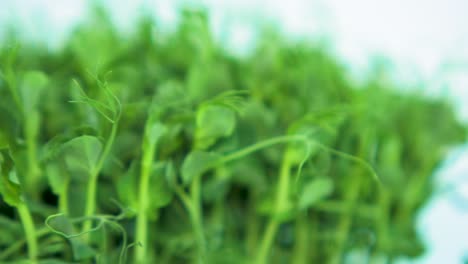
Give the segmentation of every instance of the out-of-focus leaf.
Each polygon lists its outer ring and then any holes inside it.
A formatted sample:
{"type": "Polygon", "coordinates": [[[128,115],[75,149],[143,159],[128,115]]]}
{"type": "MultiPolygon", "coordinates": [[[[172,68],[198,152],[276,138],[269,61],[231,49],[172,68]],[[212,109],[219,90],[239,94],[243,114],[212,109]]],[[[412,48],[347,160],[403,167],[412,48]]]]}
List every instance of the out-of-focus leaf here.
{"type": "Polygon", "coordinates": [[[221,157],[219,154],[214,153],[210,152],[198,151],[194,151],[189,153],[185,159],[183,163],[181,171],[182,179],[185,184],[189,184],[194,178],[199,176],[206,172],[210,169],[212,169],[214,165],[218,162],[221,157]]]}
{"type": "Polygon", "coordinates": [[[205,149],[209,147],[216,142],[219,138],[226,137],[232,134],[234,130],[236,121],[235,118],[235,114],[230,108],[214,105],[208,105],[199,109],[197,113],[195,139],[195,147],[199,149],[205,149]]]}
{"type": "Polygon", "coordinates": [[[45,88],[48,83],[48,77],[43,73],[39,71],[29,71],[24,74],[20,87],[21,96],[24,110],[25,114],[28,115],[35,110],[41,98],[41,94],[43,89],[45,88]]]}
{"type": "Polygon", "coordinates": [[[62,164],[51,163],[46,166],[46,174],[53,193],[57,195],[60,195],[67,186],[68,179],[69,177],[64,169],[60,166],[62,164]]]}
{"type": "Polygon", "coordinates": [[[2,228],[2,236],[0,236],[0,246],[4,246],[11,245],[11,241],[14,241],[18,237],[23,235],[23,229],[22,225],[18,221],[11,219],[6,216],[0,215],[0,225],[2,228]]]}
{"type": "Polygon", "coordinates": [[[150,209],[149,207],[150,212],[156,212],[158,208],[164,207],[170,203],[173,197],[173,191],[170,186],[165,176],[164,163],[154,163],[150,177],[149,188],[150,189],[149,193],[150,209]]]}
{"type": "Polygon", "coordinates": [[[166,130],[167,130],[165,125],[159,122],[151,122],[151,119],[150,121],[151,123],[147,125],[144,136],[143,145],[144,151],[149,151],[149,149],[154,149],[157,143],[161,137],[165,134],[166,130]]]}
{"type": "Polygon", "coordinates": [[[217,177],[213,177],[209,179],[208,179],[204,182],[203,195],[203,200],[209,203],[212,203],[216,201],[222,201],[226,196],[228,192],[230,184],[228,179],[220,177],[218,174],[217,177]]]}
{"type": "Polygon", "coordinates": [[[13,104],[9,101],[5,102],[0,100],[0,114],[0,129],[0,149],[6,148],[14,141],[15,133],[18,127],[18,123],[16,120],[16,118],[20,119],[19,116],[16,116],[17,112],[11,109],[15,109],[13,104]]]}
{"type": "Polygon", "coordinates": [[[176,171],[174,167],[174,165],[172,161],[170,161],[166,163],[165,172],[164,174],[169,188],[174,189],[177,183],[176,171]]]}
{"type": "Polygon", "coordinates": [[[333,181],[328,178],[322,177],[310,181],[310,182],[306,183],[299,195],[298,204],[298,209],[302,210],[306,209],[312,206],[316,203],[326,198],[332,193],[333,189],[333,181]]]}
{"type": "Polygon", "coordinates": [[[129,168],[124,174],[119,177],[116,185],[118,194],[121,200],[125,205],[130,207],[135,210],[138,208],[138,197],[137,188],[138,184],[137,184],[139,169],[138,163],[133,161],[129,168]]]}
{"type": "Polygon", "coordinates": [[[102,150],[102,145],[101,141],[97,138],[93,136],[84,135],[73,139],[67,142],[63,145],[62,152],[63,157],[68,168],[71,171],[79,174],[78,177],[84,177],[80,180],[87,179],[91,171],[96,167],[100,154],[102,150]]]}
{"type": "Polygon", "coordinates": [[[21,188],[16,175],[14,168],[13,160],[11,159],[10,155],[7,150],[0,150],[0,193],[4,201],[11,206],[17,207],[22,201],[21,192],[21,188]]]}

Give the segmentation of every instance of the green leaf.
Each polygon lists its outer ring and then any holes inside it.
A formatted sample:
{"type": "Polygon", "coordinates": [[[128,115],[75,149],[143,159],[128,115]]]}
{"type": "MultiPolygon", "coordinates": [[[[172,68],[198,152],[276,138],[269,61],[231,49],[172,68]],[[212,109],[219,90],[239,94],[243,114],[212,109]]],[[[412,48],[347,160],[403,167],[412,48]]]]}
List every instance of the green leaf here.
{"type": "Polygon", "coordinates": [[[119,196],[121,201],[127,206],[135,210],[138,208],[137,179],[138,179],[139,169],[138,163],[134,161],[131,164],[128,170],[122,175],[118,178],[116,186],[117,188],[117,192],[119,196]]]}
{"type": "Polygon", "coordinates": [[[172,161],[170,161],[166,163],[165,172],[164,176],[165,174],[166,181],[168,184],[169,188],[174,189],[176,186],[177,182],[177,178],[176,171],[174,167],[174,165],[172,161]]]}
{"type": "Polygon", "coordinates": [[[73,139],[67,142],[63,145],[62,152],[63,157],[68,168],[72,172],[79,173],[81,178],[84,175],[89,176],[89,173],[94,170],[97,165],[102,149],[102,144],[100,140],[93,136],[85,135],[73,139]]]}
{"type": "Polygon", "coordinates": [[[77,238],[73,238],[69,239],[69,242],[72,248],[73,254],[73,259],[76,261],[85,260],[90,258],[96,256],[97,252],[91,247],[86,244],[80,238],[76,237],[77,238]]]}
{"type": "Polygon", "coordinates": [[[317,178],[307,183],[303,188],[300,194],[298,202],[298,206],[300,210],[306,209],[329,196],[333,191],[333,181],[328,178],[317,178]]]}
{"type": "Polygon", "coordinates": [[[193,179],[193,178],[197,177],[201,175],[207,171],[213,168],[217,163],[220,159],[222,157],[218,154],[210,152],[198,151],[197,150],[188,154],[183,163],[181,173],[183,182],[186,184],[190,183],[193,179]]]}
{"type": "Polygon", "coordinates": [[[202,197],[203,197],[203,201],[210,203],[214,203],[216,201],[223,201],[226,197],[228,193],[230,185],[229,183],[229,179],[225,178],[224,178],[218,174],[218,168],[216,171],[216,175],[215,177],[211,177],[205,181],[204,182],[202,197]]]}
{"type": "Polygon", "coordinates": [[[14,165],[9,153],[5,150],[0,150],[0,193],[2,196],[4,201],[11,206],[17,207],[22,202],[21,189],[14,169],[14,165]]]}
{"type": "Polygon", "coordinates": [[[4,100],[0,100],[0,149],[8,148],[14,140],[15,136],[14,137],[19,122],[16,120],[20,120],[19,113],[16,109],[13,103],[8,100],[4,101],[5,97],[4,100]]]}
{"type": "Polygon", "coordinates": [[[173,192],[165,175],[165,164],[161,163],[154,163],[150,177],[149,188],[150,190],[149,195],[150,199],[150,204],[149,208],[150,212],[156,212],[158,208],[164,207],[169,204],[172,200],[173,196],[173,192]]]}
{"type": "Polygon", "coordinates": [[[29,71],[24,74],[20,87],[20,91],[23,105],[23,109],[26,115],[30,112],[36,109],[37,105],[41,98],[41,94],[43,89],[45,88],[48,83],[48,78],[44,73],[37,71],[29,71]]]}
{"type": "Polygon", "coordinates": [[[234,130],[236,121],[234,111],[226,107],[215,105],[206,105],[199,109],[197,113],[196,121],[195,144],[195,148],[200,149],[205,149],[209,147],[215,143],[219,138],[226,137],[232,134],[234,130]]]}
{"type": "Polygon", "coordinates": [[[165,133],[167,129],[165,125],[159,122],[152,122],[149,124],[147,124],[145,131],[143,145],[144,151],[149,151],[149,149],[153,149],[155,147],[159,140],[165,133]]]}
{"type": "Polygon", "coordinates": [[[57,195],[61,195],[62,194],[64,189],[67,188],[68,176],[64,169],[59,164],[53,163],[51,163],[46,166],[46,172],[49,184],[51,188],[53,193],[57,195]]]}
{"type": "Polygon", "coordinates": [[[204,104],[208,105],[216,105],[226,107],[236,112],[240,113],[244,107],[245,100],[243,96],[248,94],[248,91],[244,90],[229,90],[220,94],[206,102],[204,102],[204,104]]]}
{"type": "Polygon", "coordinates": [[[0,246],[4,246],[11,245],[12,240],[13,241],[24,234],[23,227],[20,222],[5,215],[0,215],[0,227],[2,227],[2,234],[0,237],[0,246]]]}

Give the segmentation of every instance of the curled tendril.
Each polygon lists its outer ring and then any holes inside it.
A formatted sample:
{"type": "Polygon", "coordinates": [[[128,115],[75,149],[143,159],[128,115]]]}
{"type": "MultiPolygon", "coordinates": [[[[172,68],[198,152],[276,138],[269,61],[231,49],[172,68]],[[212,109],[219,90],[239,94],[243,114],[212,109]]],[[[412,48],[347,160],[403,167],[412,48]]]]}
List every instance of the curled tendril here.
{"type": "Polygon", "coordinates": [[[86,104],[90,106],[98,112],[102,116],[111,123],[113,124],[120,118],[122,110],[122,106],[120,101],[113,91],[109,88],[106,79],[111,72],[106,73],[104,81],[100,80],[96,75],[88,71],[88,73],[96,82],[99,88],[105,92],[105,96],[106,102],[99,101],[88,96],[77,80],[73,80],[74,85],[78,88],[79,92],[79,97],[75,100],[71,100],[68,102],[75,103],[81,103],[86,104]]]}
{"type": "Polygon", "coordinates": [[[117,222],[126,218],[127,218],[128,210],[120,206],[117,201],[112,201],[121,209],[121,213],[118,215],[97,215],[85,217],[81,217],[70,219],[70,222],[74,224],[80,223],[86,221],[98,221],[96,225],[90,229],[85,231],[74,234],[67,234],[51,226],[50,223],[53,219],[63,216],[65,217],[65,214],[61,213],[51,215],[46,218],[45,222],[45,226],[51,230],[51,232],[61,236],[66,239],[70,239],[82,236],[89,233],[97,231],[105,227],[105,225],[109,226],[121,232],[123,241],[121,250],[119,254],[119,264],[122,264],[126,262],[127,252],[131,247],[138,246],[143,246],[139,243],[134,243],[128,244],[128,239],[126,230],[117,222]]]}

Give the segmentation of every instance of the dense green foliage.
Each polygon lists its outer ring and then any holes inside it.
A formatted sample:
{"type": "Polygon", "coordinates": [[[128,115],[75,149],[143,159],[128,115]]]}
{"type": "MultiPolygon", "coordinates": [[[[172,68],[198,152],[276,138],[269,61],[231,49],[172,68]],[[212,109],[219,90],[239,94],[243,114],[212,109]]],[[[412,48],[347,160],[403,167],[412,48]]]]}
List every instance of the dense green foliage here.
{"type": "Polygon", "coordinates": [[[448,147],[464,139],[466,129],[457,122],[448,103],[414,94],[397,92],[375,75],[361,88],[349,82],[343,68],[324,48],[305,42],[293,42],[272,31],[263,32],[253,53],[243,58],[230,55],[211,37],[204,12],[184,11],[175,33],[161,33],[148,18],[142,19],[133,35],[121,35],[101,13],[75,30],[62,50],[52,51],[24,42],[14,45],[11,39],[1,46],[0,117],[0,263],[83,263],[94,260],[98,263],[344,263],[352,251],[365,257],[392,260],[400,256],[419,256],[423,251],[423,245],[415,231],[415,215],[431,194],[431,174],[442,158],[448,147]]]}

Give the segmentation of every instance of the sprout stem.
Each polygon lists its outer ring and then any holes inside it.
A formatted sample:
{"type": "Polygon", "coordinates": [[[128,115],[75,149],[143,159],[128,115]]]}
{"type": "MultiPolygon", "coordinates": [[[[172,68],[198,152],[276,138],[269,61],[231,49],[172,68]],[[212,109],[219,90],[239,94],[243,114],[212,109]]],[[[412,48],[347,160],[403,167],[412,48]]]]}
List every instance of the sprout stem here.
{"type": "Polygon", "coordinates": [[[28,249],[29,259],[32,264],[37,263],[38,249],[38,245],[36,235],[36,231],[33,219],[29,210],[26,204],[24,203],[20,203],[17,207],[18,212],[23,226],[27,243],[28,249]]]}
{"type": "MultiPolygon", "coordinates": [[[[112,124],[111,133],[107,141],[103,151],[100,157],[96,166],[91,172],[89,180],[87,189],[86,202],[85,212],[84,216],[89,217],[95,214],[96,208],[96,201],[97,187],[98,177],[106,159],[109,154],[116,136],[118,125],[118,119],[112,124]]],[[[85,232],[91,229],[92,225],[92,221],[85,221],[83,225],[82,231],[85,232]]]]}
{"type": "Polygon", "coordinates": [[[291,165],[290,154],[286,149],[281,167],[277,189],[276,198],[276,205],[268,224],[262,239],[259,252],[256,259],[256,264],[264,264],[269,263],[268,260],[269,253],[274,241],[278,228],[281,223],[279,216],[284,213],[288,210],[289,194],[291,175],[290,173],[292,164],[291,165]]]}
{"type": "Polygon", "coordinates": [[[141,166],[141,171],[139,188],[137,220],[136,221],[136,241],[143,245],[135,248],[135,263],[144,263],[148,261],[147,253],[149,248],[147,235],[148,231],[148,218],[149,196],[149,183],[150,179],[151,167],[155,151],[155,147],[151,147],[146,151],[144,151],[143,158],[141,166]]]}

